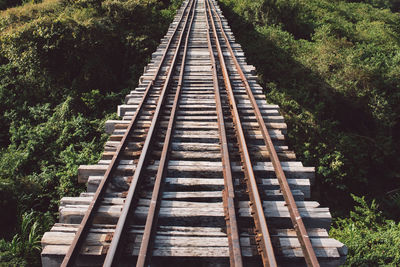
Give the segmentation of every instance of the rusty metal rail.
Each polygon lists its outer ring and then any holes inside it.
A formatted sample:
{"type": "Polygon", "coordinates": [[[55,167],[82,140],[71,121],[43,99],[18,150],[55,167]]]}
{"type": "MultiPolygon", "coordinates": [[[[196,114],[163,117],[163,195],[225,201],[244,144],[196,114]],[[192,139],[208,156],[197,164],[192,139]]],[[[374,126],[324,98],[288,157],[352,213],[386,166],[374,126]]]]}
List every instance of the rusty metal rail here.
{"type": "MultiPolygon", "coordinates": [[[[159,73],[166,56],[167,52],[177,31],[180,24],[184,19],[185,12],[189,4],[188,2],[175,29],[168,43],[159,65],[153,78],[147,85],[145,92],[135,114],[131,120],[125,133],[115,153],[95,194],[87,210],[70,247],[61,265],[63,267],[70,266],[74,266],[76,260],[79,255],[82,245],[88,233],[93,220],[96,209],[99,207],[106,191],[107,186],[117,166],[117,163],[121,157],[124,147],[125,149],[128,138],[138,121],[138,118],[143,106],[146,101],[150,91],[154,84],[154,81],[159,73]]],[[[111,247],[107,254],[105,264],[105,266],[108,261],[110,264],[116,252],[116,245],[114,241],[114,246],[111,247]]],[[[114,235],[116,241],[118,239],[122,231],[116,231],[114,235]]],[[[182,31],[180,38],[181,39],[184,31],[182,31]]],[[[133,192],[135,191],[135,187],[133,187],[133,192]]]]}
{"type": "MultiPolygon", "coordinates": [[[[123,244],[121,241],[123,233],[126,231],[127,224],[129,220],[129,215],[133,212],[131,211],[135,196],[137,193],[137,186],[145,168],[145,163],[150,154],[150,147],[157,127],[160,119],[160,113],[165,101],[165,97],[169,88],[170,81],[180,50],[183,37],[189,20],[186,18],[183,28],[178,40],[173,59],[170,66],[166,79],[163,86],[161,94],[158,100],[156,109],[153,116],[149,130],[147,134],[145,142],[135,170],[125,203],[117,224],[113,239],[111,243],[110,248],[105,260],[104,266],[112,266],[117,264],[118,257],[115,257],[123,244]]],[[[141,247],[142,256],[139,255],[140,262],[138,262],[138,266],[143,265],[145,258],[143,254],[143,250],[147,250],[147,243],[141,247]]],[[[190,6],[187,18],[193,9],[193,5],[194,1],[190,1],[190,6]]],[[[165,49],[165,54],[168,52],[165,49]]]]}
{"type": "Polygon", "coordinates": [[[221,101],[220,90],[218,81],[217,66],[212,45],[210,34],[210,26],[208,20],[206,4],[204,10],[206,21],[208,50],[210,54],[213,76],[213,83],[216,105],[218,124],[221,148],[222,162],[223,167],[224,183],[223,199],[224,205],[225,217],[227,228],[227,232],[229,244],[230,258],[230,265],[236,267],[243,266],[242,254],[240,244],[240,238],[236,213],[235,202],[235,192],[232,171],[229,154],[228,140],[227,140],[225,124],[221,101]]]}
{"type": "MultiPolygon", "coordinates": [[[[212,9],[218,22],[220,29],[220,31],[224,39],[236,68],[246,89],[247,94],[250,100],[255,113],[258,124],[261,129],[262,135],[277,177],[279,182],[282,193],[289,211],[292,222],[298,238],[300,242],[304,257],[308,266],[319,266],[319,264],[304,224],[299,212],[282,167],[278,156],[275,149],[264,120],[250,86],[244,73],[243,72],[231,46],[228,38],[225,32],[220,18],[213,3],[212,4],[212,9]]],[[[214,32],[219,47],[219,43],[216,29],[213,24],[214,32]]],[[[229,74],[224,70],[224,78],[229,80],[229,74]]],[[[264,244],[265,240],[264,233],[260,232],[264,235],[259,239],[262,240],[261,244],[264,244]]],[[[219,48],[220,60],[224,61],[221,50],[219,48]]],[[[250,188],[249,186],[250,191],[254,189],[255,179],[250,188]]],[[[263,251],[263,255],[265,255],[269,258],[269,254],[263,251]]],[[[206,0],[208,6],[210,1],[211,0],[206,0]]],[[[231,90],[231,85],[226,87],[231,90]]],[[[252,204],[257,207],[257,202],[252,204]]],[[[230,92],[232,99],[234,94],[230,92]]],[[[266,265],[266,261],[264,259],[264,265],[266,265]]],[[[272,265],[271,261],[269,265],[272,265]]],[[[211,12],[210,15],[212,17],[211,12]]]]}
{"type": "Polygon", "coordinates": [[[194,18],[195,11],[192,7],[196,5],[197,0],[194,0],[191,5],[191,11],[192,13],[186,36],[184,46],[183,56],[179,75],[179,79],[174,98],[174,102],[171,111],[163,147],[161,154],[160,161],[151,198],[150,206],[146,220],[144,232],[141,244],[136,266],[140,267],[147,266],[150,261],[152,252],[151,249],[151,243],[154,236],[155,229],[157,226],[158,215],[160,204],[160,197],[168,163],[171,140],[171,138],[174,128],[176,113],[178,107],[183,80],[187,51],[188,43],[194,18]]]}
{"type": "Polygon", "coordinates": [[[251,208],[253,213],[257,234],[257,240],[262,257],[264,266],[277,266],[276,261],[264,212],[254,173],[252,164],[246,142],[241,120],[230,81],[228,70],[226,66],[217,31],[210,6],[210,4],[208,0],[206,2],[208,13],[211,23],[216,46],[225,86],[230,104],[239,146],[247,184],[251,203],[251,208]]]}
{"type": "MultiPolygon", "coordinates": [[[[250,100],[252,111],[255,116],[258,128],[261,132],[263,144],[266,148],[281,190],[287,208],[307,265],[317,267],[319,263],[284,172],[265,122],[251,87],[230,43],[219,14],[213,0],[188,0],[166,46],[154,74],[148,82],[143,95],[130,121],[81,222],[74,238],[60,266],[75,266],[94,221],[95,213],[99,208],[106,196],[107,186],[111,183],[112,177],[116,176],[116,171],[136,127],[146,119],[151,121],[150,126],[144,130],[145,138],[138,160],[132,161],[136,164],[126,197],[113,233],[110,246],[106,248],[103,266],[117,266],[124,249],[128,229],[135,210],[140,188],[153,154],[159,155],[159,160],[151,193],[151,198],[145,222],[139,250],[137,254],[136,266],[150,266],[160,213],[163,190],[169,164],[174,133],[182,95],[189,46],[195,21],[197,5],[201,2],[205,10],[200,14],[205,16],[207,46],[211,64],[212,82],[212,90],[214,94],[216,118],[218,127],[219,146],[220,160],[222,164],[223,186],[222,198],[229,251],[230,266],[240,267],[245,265],[245,254],[241,240],[241,233],[245,231],[239,231],[239,202],[237,198],[232,158],[230,154],[233,146],[237,147],[241,168],[241,174],[246,184],[246,202],[250,199],[251,225],[254,222],[258,253],[264,266],[278,266],[276,252],[271,239],[271,235],[256,177],[254,164],[247,139],[243,116],[240,111],[231,76],[237,73],[244,88],[246,97],[250,100]],[[154,104],[149,100],[155,88],[161,88],[154,110],[150,110],[151,116],[144,115],[146,107],[154,104]],[[168,120],[165,136],[156,136],[161,130],[164,120],[168,120]],[[162,143],[161,154],[153,148],[156,139],[162,143]],[[171,109],[166,103],[173,95],[173,101],[171,109]],[[233,125],[228,130],[228,120],[233,120],[233,125]],[[156,85],[156,79],[163,81],[161,85],[156,85]],[[179,69],[178,79],[173,74],[179,69]],[[163,68],[167,68],[164,80],[163,68]],[[229,131],[234,132],[233,137],[228,135],[229,131]],[[228,119],[224,112],[229,114],[228,119]]],[[[136,258],[132,249],[130,257],[136,258]]]]}

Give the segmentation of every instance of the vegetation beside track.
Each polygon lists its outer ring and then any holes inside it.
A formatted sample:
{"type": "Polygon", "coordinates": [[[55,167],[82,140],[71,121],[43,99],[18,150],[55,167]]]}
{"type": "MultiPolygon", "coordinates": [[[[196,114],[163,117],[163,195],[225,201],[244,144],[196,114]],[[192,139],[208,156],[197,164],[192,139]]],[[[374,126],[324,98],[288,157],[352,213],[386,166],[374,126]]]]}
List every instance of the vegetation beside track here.
{"type": "MultiPolygon", "coordinates": [[[[400,265],[400,254],[397,248],[400,241],[400,175],[398,154],[400,149],[400,107],[400,17],[400,0],[333,1],[323,0],[221,0],[223,9],[238,40],[242,45],[250,63],[256,66],[270,101],[280,105],[288,123],[291,146],[305,165],[317,167],[316,197],[336,214],[336,224],[331,233],[350,247],[347,265],[400,265]],[[351,198],[351,193],[367,199],[357,197],[351,198]]],[[[3,216],[0,222],[0,265],[39,265],[40,238],[55,219],[59,199],[63,196],[76,195],[82,188],[76,183],[76,170],[79,165],[94,163],[99,158],[106,137],[103,133],[103,122],[111,117],[122,97],[135,86],[144,66],[165,32],[180,1],[130,0],[126,1],[98,0],[58,0],[34,1],[0,0],[0,10],[23,4],[0,12],[0,211],[3,216]]]]}
{"type": "Polygon", "coordinates": [[[0,212],[2,216],[0,223],[0,265],[29,266],[40,265],[40,238],[44,231],[48,230],[56,217],[59,199],[64,196],[75,196],[84,188],[77,184],[77,169],[80,164],[97,163],[106,139],[103,128],[105,120],[114,116],[116,107],[127,93],[134,88],[150,56],[165,33],[182,1],[130,0],[126,1],[98,0],[46,0],[40,3],[29,3],[0,12],[0,173],[0,212]]]}
{"type": "Polygon", "coordinates": [[[400,235],[400,164],[398,155],[400,150],[400,32],[399,0],[380,1],[278,0],[220,0],[222,9],[230,24],[238,42],[242,45],[249,63],[255,65],[270,102],[280,105],[287,123],[290,144],[304,164],[317,167],[317,183],[312,192],[321,203],[329,206],[336,217],[337,224],[331,233],[349,246],[348,265],[359,266],[386,264],[400,265],[400,254],[397,249],[400,235]],[[365,200],[355,197],[356,201],[350,195],[365,196],[365,200]],[[355,211],[349,214],[354,205],[358,205],[355,211]],[[375,199],[374,205],[368,205],[375,199]]]}

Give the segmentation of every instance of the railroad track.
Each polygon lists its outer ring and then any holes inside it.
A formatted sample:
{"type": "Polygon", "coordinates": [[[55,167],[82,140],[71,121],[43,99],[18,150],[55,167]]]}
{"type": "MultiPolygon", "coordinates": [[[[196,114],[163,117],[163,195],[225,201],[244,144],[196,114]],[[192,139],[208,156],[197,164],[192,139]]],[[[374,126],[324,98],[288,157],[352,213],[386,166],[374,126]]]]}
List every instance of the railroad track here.
{"type": "Polygon", "coordinates": [[[322,208],[317,202],[305,200],[310,197],[310,186],[314,178],[314,168],[303,166],[284,143],[286,127],[277,105],[267,104],[262,88],[257,84],[253,66],[247,66],[242,48],[236,43],[227,23],[214,0],[186,0],[145,70],[138,87],[126,96],[124,105],[117,107],[122,120],[106,122],[106,131],[111,134],[101,159],[97,165],[80,166],[78,173],[79,182],[87,183],[87,192],[77,197],[64,197],[60,204],[60,222],[42,237],[42,266],[118,266],[122,265],[151,266],[181,264],[197,266],[274,266],[281,265],[336,266],[344,262],[347,251],[343,244],[329,237],[327,231],[332,223],[328,208],[322,208]]]}

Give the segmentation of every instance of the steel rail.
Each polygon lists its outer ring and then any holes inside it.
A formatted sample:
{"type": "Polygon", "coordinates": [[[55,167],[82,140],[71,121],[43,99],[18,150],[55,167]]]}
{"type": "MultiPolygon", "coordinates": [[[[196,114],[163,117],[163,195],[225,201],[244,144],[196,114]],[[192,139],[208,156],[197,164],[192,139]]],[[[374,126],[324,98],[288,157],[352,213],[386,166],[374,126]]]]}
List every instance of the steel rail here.
{"type": "Polygon", "coordinates": [[[216,107],[218,126],[220,139],[224,182],[223,200],[224,204],[225,218],[227,226],[227,233],[229,246],[230,260],[230,266],[237,267],[243,266],[243,262],[240,243],[240,238],[235,207],[235,195],[232,171],[229,154],[229,150],[223,111],[222,109],[221,98],[219,91],[220,90],[218,80],[217,67],[212,46],[210,35],[210,28],[206,8],[206,3],[204,3],[204,14],[206,19],[207,41],[211,60],[213,76],[213,84],[216,107]]]}
{"type": "Polygon", "coordinates": [[[120,142],[106,171],[84,216],[80,224],[72,242],[65,256],[61,265],[62,267],[73,266],[75,261],[79,255],[81,246],[83,243],[87,235],[94,216],[94,212],[100,205],[106,190],[106,188],[111,179],[111,177],[117,166],[117,163],[122,155],[121,151],[125,149],[128,138],[137,122],[143,105],[148,97],[150,91],[154,84],[154,80],[157,78],[173,38],[175,35],[186,11],[188,6],[187,4],[184,9],[177,25],[169,41],[154,75],[152,79],[148,84],[145,90],[143,97],[138,106],[134,115],[131,120],[123,137],[120,142]]]}
{"type": "Polygon", "coordinates": [[[233,118],[241,156],[248,189],[249,190],[250,204],[252,210],[254,214],[254,219],[257,232],[256,238],[258,242],[264,266],[277,266],[274,252],[270,237],[266,220],[257,184],[252,165],[243,130],[241,121],[231,85],[229,76],[220,44],[219,39],[211,11],[210,5],[208,0],[206,0],[207,5],[216,45],[225,85],[228,97],[230,103],[232,116],[233,118]]]}
{"type": "MultiPolygon", "coordinates": [[[[178,107],[184,73],[187,51],[189,39],[195,15],[195,8],[192,9],[192,14],[185,41],[183,55],[180,69],[179,78],[173,104],[171,111],[166,134],[158,168],[149,208],[146,220],[144,231],[140,248],[136,265],[138,267],[148,266],[150,262],[152,247],[157,226],[161,198],[160,197],[164,183],[164,179],[167,171],[172,134],[174,129],[176,116],[176,112],[178,107]]],[[[193,0],[193,5],[196,6],[197,0],[193,0]]]]}
{"type": "Polygon", "coordinates": [[[319,266],[319,264],[302,219],[291,191],[282,167],[274,146],[265,124],[265,122],[247,79],[236,57],[223,27],[221,19],[214,4],[212,4],[214,12],[218,20],[220,28],[222,34],[240,77],[245,86],[247,94],[249,98],[255,113],[257,121],[261,129],[262,135],[279,183],[285,201],[288,208],[293,225],[300,243],[305,260],[308,266],[319,266]]]}
{"type": "MultiPolygon", "coordinates": [[[[176,61],[182,41],[184,33],[188,23],[188,19],[186,19],[177,45],[171,65],[168,71],[167,77],[163,86],[161,94],[158,100],[156,109],[154,113],[150,127],[146,137],[144,145],[136,167],[128,193],[120,216],[110,245],[109,251],[106,256],[103,266],[110,266],[117,265],[117,258],[115,256],[123,242],[120,242],[122,235],[125,231],[132,204],[134,197],[137,192],[137,186],[142,173],[145,167],[145,163],[150,153],[148,153],[153,137],[156,128],[159,121],[160,112],[165,100],[165,97],[176,61]]],[[[188,17],[193,7],[193,1],[190,0],[190,7],[187,18],[188,17]]]]}

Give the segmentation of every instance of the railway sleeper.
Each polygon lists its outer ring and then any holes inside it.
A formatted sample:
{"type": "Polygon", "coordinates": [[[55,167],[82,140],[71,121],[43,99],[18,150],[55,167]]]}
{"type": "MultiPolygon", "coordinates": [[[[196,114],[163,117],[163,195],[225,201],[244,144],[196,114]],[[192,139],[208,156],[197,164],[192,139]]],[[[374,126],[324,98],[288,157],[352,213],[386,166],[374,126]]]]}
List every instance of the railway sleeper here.
{"type": "MultiPolygon", "coordinates": [[[[222,171],[222,166],[221,162],[198,161],[176,160],[171,160],[168,165],[168,172],[172,175],[187,175],[192,178],[194,173],[204,178],[211,177],[219,177],[219,175],[222,171]]],[[[301,162],[290,162],[282,162],[282,167],[288,179],[292,178],[301,179],[308,179],[313,183],[315,176],[315,167],[306,167],[302,166],[301,162]]],[[[99,176],[104,175],[108,167],[110,160],[104,160],[96,165],[80,165],[78,169],[78,183],[86,183],[89,176],[99,176]]],[[[258,162],[257,164],[253,164],[253,167],[255,174],[266,176],[266,178],[271,178],[275,176],[274,169],[271,162],[258,162]]],[[[136,165],[133,160],[121,160],[116,169],[117,173],[131,174],[135,171],[136,165]]],[[[152,173],[156,172],[158,168],[158,162],[157,160],[152,164],[146,167],[146,171],[152,173]]],[[[232,164],[232,172],[242,172],[242,166],[232,164]]]]}
{"type": "MultiPolygon", "coordinates": [[[[196,226],[213,226],[224,225],[223,202],[200,202],[176,200],[162,200],[160,205],[159,221],[160,225],[178,225],[183,226],[187,225],[196,226]]],[[[321,208],[317,202],[309,201],[296,201],[301,216],[307,228],[323,228],[329,230],[331,223],[331,216],[328,208],[321,208]]],[[[289,213],[284,201],[263,201],[264,213],[270,227],[279,228],[290,228],[292,225],[289,213]]],[[[120,215],[123,205],[113,204],[102,204],[98,209],[94,219],[94,223],[107,224],[116,224],[120,215]]],[[[89,205],[68,204],[59,208],[60,218],[60,223],[80,223],[89,205]]],[[[240,226],[245,227],[249,225],[253,220],[249,201],[237,201],[237,212],[240,226]]],[[[133,220],[136,222],[144,223],[147,215],[150,199],[140,198],[133,211],[133,220]]]]}
{"type": "MultiPolygon", "coordinates": [[[[219,144],[208,143],[204,142],[172,142],[172,154],[179,155],[181,159],[190,159],[190,153],[197,153],[197,155],[202,152],[204,153],[202,158],[209,153],[218,153],[220,149],[219,144]]],[[[253,159],[257,159],[260,161],[264,161],[268,158],[269,154],[265,146],[263,145],[252,145],[248,147],[250,152],[251,152],[253,159]]],[[[277,153],[282,159],[286,159],[288,161],[292,161],[296,159],[295,155],[293,151],[289,151],[287,146],[275,146],[277,153]]],[[[123,152],[124,154],[133,156],[135,160],[140,154],[140,146],[135,142],[131,142],[127,144],[127,148],[123,152]]],[[[105,146],[104,153],[108,153],[109,155],[115,151],[120,143],[119,141],[108,141],[105,146]]],[[[232,151],[231,155],[236,158],[240,157],[236,148],[233,144],[229,144],[229,148],[234,151],[232,151]]],[[[156,149],[153,155],[161,155],[158,149],[162,149],[163,143],[161,142],[155,142],[156,149]]],[[[211,161],[215,161],[215,155],[211,161]]],[[[107,160],[112,158],[108,157],[107,160]]],[[[195,161],[198,158],[194,158],[195,161]]]]}
{"type": "MultiPolygon", "coordinates": [[[[187,263],[190,259],[199,261],[198,256],[204,261],[210,260],[210,264],[221,266],[229,266],[229,255],[227,238],[223,228],[215,227],[197,227],[161,226],[157,228],[153,263],[157,266],[163,266],[166,262],[171,263],[171,256],[175,259],[176,263],[187,263]]],[[[43,250],[42,259],[49,266],[54,266],[61,261],[79,225],[58,223],[48,232],[43,236],[42,241],[43,250]]],[[[348,254],[346,247],[341,243],[329,237],[325,229],[313,228],[307,230],[321,264],[325,266],[335,266],[344,262],[344,255],[348,254]]],[[[90,263],[91,266],[100,265],[109,244],[109,240],[115,230],[112,225],[99,225],[90,231],[88,238],[81,253],[80,264],[90,263]]],[[[277,244],[278,263],[288,266],[304,266],[301,249],[293,229],[278,229],[271,234],[273,243],[277,244]]],[[[127,263],[137,255],[143,231],[143,226],[133,225],[128,228],[128,244],[125,251],[127,263]]],[[[250,259],[256,256],[256,247],[254,243],[254,235],[248,234],[246,229],[240,229],[240,235],[243,255],[250,266],[259,266],[257,261],[252,263],[250,259]]]]}
{"type": "MultiPolygon", "coordinates": [[[[191,105],[194,109],[203,108],[208,105],[211,109],[213,106],[215,111],[215,99],[206,99],[184,98],[183,96],[179,103],[179,106],[184,106],[191,105]]],[[[124,111],[128,110],[132,111],[136,111],[138,105],[141,101],[141,99],[136,98],[127,104],[119,105],[118,108],[118,115],[123,116],[125,115],[124,111]]],[[[248,109],[252,109],[250,101],[245,95],[239,95],[236,99],[239,109],[243,109],[244,108],[248,109]]],[[[159,102],[157,98],[153,97],[154,98],[147,99],[145,103],[148,105],[155,105],[159,102]]],[[[166,108],[172,107],[173,102],[173,98],[166,98],[166,108]]],[[[229,107],[229,103],[225,100],[222,101],[223,107],[229,107]]],[[[272,109],[266,104],[261,106],[265,109],[272,109]]],[[[265,99],[260,99],[255,101],[261,101],[265,103],[265,99]]]]}
{"type": "MultiPolygon", "coordinates": [[[[174,132],[174,140],[177,141],[191,140],[192,142],[196,141],[203,142],[211,142],[218,143],[219,139],[218,131],[212,130],[206,131],[186,129],[176,129],[174,132]]],[[[253,143],[264,144],[262,133],[258,131],[247,130],[246,133],[249,144],[253,143]]],[[[282,143],[285,139],[285,137],[280,130],[270,130],[269,133],[272,140],[278,141],[274,144],[279,144],[279,141],[282,143]]],[[[124,135],[125,131],[118,131],[117,134],[112,134],[109,138],[110,141],[121,141],[124,135]]],[[[144,133],[140,135],[136,135],[129,137],[129,141],[133,141],[136,139],[145,137],[144,133]]],[[[164,126],[161,122],[161,134],[164,136],[167,130],[167,122],[164,126]]],[[[232,142],[237,139],[233,132],[232,134],[227,135],[228,139],[232,142]]]]}
{"type": "MultiPolygon", "coordinates": [[[[184,177],[180,178],[170,177],[165,178],[165,190],[170,192],[175,191],[179,192],[180,191],[222,191],[224,187],[224,182],[221,174],[221,178],[202,178],[192,177],[188,178],[184,177]]],[[[310,198],[310,179],[288,179],[288,183],[291,189],[301,191],[306,199],[310,198]]],[[[258,186],[259,190],[265,190],[273,191],[281,190],[277,179],[257,179],[258,186]]],[[[89,176],[87,182],[87,192],[95,192],[95,191],[103,178],[103,176],[89,176]]],[[[115,184],[125,187],[130,183],[131,176],[117,176],[113,178],[115,184]]],[[[234,185],[238,187],[241,183],[239,178],[234,178],[234,185]]],[[[281,194],[280,192],[275,192],[276,195],[281,194]]]]}
{"type": "MultiPolygon", "coordinates": [[[[221,155],[217,152],[211,152],[203,151],[205,152],[197,151],[170,151],[170,159],[181,160],[189,159],[194,160],[202,160],[207,159],[210,161],[220,161],[221,155]]],[[[277,152],[279,159],[283,161],[292,161],[296,160],[295,152],[291,151],[280,151],[282,152],[277,152]]],[[[264,161],[270,157],[268,151],[255,151],[251,154],[253,159],[259,161],[264,161]]],[[[138,159],[142,151],[133,150],[129,149],[125,149],[125,150],[121,152],[123,157],[130,157],[134,159],[138,159]]],[[[104,151],[101,159],[106,159],[111,160],[115,153],[114,151],[104,151]]],[[[240,161],[240,155],[238,151],[231,151],[230,156],[232,160],[240,161]]],[[[161,157],[161,148],[158,150],[152,151],[152,155],[157,157],[161,157]]]]}
{"type": "MultiPolygon", "coordinates": [[[[219,201],[222,197],[222,189],[215,188],[202,191],[198,188],[192,186],[190,187],[176,186],[182,191],[176,191],[178,190],[169,186],[162,195],[163,199],[171,199],[176,198],[181,200],[200,201],[204,201],[206,200],[210,202],[219,201]]],[[[261,197],[265,200],[274,200],[283,201],[284,199],[279,187],[275,187],[275,189],[262,189],[262,187],[259,189],[261,197]]],[[[118,179],[114,181],[112,186],[107,188],[107,192],[111,194],[125,192],[128,190],[130,184],[129,179],[118,179]]],[[[88,186],[87,193],[95,192],[101,180],[102,176],[90,176],[88,179],[88,186]]],[[[245,189],[237,190],[235,195],[237,200],[243,200],[248,199],[248,194],[245,189]]],[[[291,189],[295,200],[305,200],[305,195],[301,190],[295,189],[291,189]]],[[[149,180],[142,188],[142,190],[151,190],[154,185],[152,180],[149,180]]],[[[147,198],[151,198],[150,192],[142,195],[147,198]]]]}
{"type": "MultiPolygon", "coordinates": [[[[220,149],[219,144],[208,143],[204,142],[172,142],[172,150],[183,151],[206,151],[204,152],[213,151],[219,151],[220,149]]],[[[117,147],[120,143],[119,141],[108,141],[105,145],[105,151],[115,151],[117,147]]],[[[250,152],[267,152],[267,149],[265,145],[252,145],[248,147],[250,152]]],[[[135,142],[128,142],[127,145],[128,149],[140,149],[142,145],[135,142]]],[[[284,152],[288,151],[288,146],[281,145],[274,146],[277,153],[284,152]]],[[[155,145],[162,148],[163,142],[156,142],[155,145]]],[[[234,144],[229,143],[229,148],[234,148],[234,144]]]]}
{"type": "MultiPolygon", "coordinates": [[[[214,108],[215,111],[215,101],[214,103],[209,103],[209,105],[205,104],[203,104],[193,103],[197,105],[195,106],[181,103],[178,105],[180,110],[187,110],[185,109],[194,110],[201,110],[209,108],[209,109],[214,108]]],[[[130,111],[135,112],[138,106],[137,104],[133,105],[122,104],[124,105],[118,105],[118,112],[117,110],[118,116],[124,115],[123,114],[123,112],[130,111]]],[[[263,115],[268,113],[263,110],[278,110],[279,108],[278,106],[274,105],[265,104],[265,100],[263,105],[259,105],[260,110],[263,115]]],[[[237,105],[239,110],[247,109],[248,110],[252,110],[252,108],[249,101],[247,100],[242,100],[246,103],[238,103],[237,105]]],[[[168,104],[167,103],[166,108],[172,108],[172,105],[168,104]]],[[[154,105],[156,104],[154,101],[154,105]]],[[[133,116],[133,114],[130,115],[133,116]]]]}
{"type": "MultiPolygon", "coordinates": [[[[183,265],[198,264],[199,258],[204,265],[229,266],[229,254],[222,194],[224,186],[213,85],[211,77],[212,72],[206,40],[204,6],[195,11],[196,16],[189,44],[176,123],[161,201],[160,215],[153,253],[152,266],[179,264],[183,265]]],[[[267,126],[299,210],[320,263],[324,266],[336,266],[343,263],[347,252],[346,247],[338,241],[329,238],[327,232],[331,223],[330,209],[320,207],[318,202],[305,201],[310,195],[310,185],[314,180],[314,168],[304,166],[295,160],[295,154],[284,145],[284,135],[287,127],[277,105],[267,104],[263,88],[257,84],[254,66],[248,65],[240,45],[235,43],[235,39],[226,21],[222,16],[223,26],[239,64],[244,72],[267,126]]],[[[261,135],[247,92],[235,66],[223,38],[219,36],[227,66],[244,131],[264,209],[279,264],[286,266],[304,265],[302,250],[292,226],[289,214],[265,146],[262,142],[261,135]]],[[[91,228],[81,252],[83,265],[101,265],[110,243],[114,230],[117,221],[125,200],[147,132],[172,60],[177,44],[177,37],[175,36],[146,101],[120,158],[95,216],[94,223],[102,223],[91,228]]],[[[106,132],[112,134],[106,144],[102,158],[97,165],[81,165],[78,170],[78,182],[87,182],[87,192],[77,197],[62,198],[60,206],[60,222],[77,223],[82,219],[124,134],[143,96],[144,92],[155,74],[167,45],[177,25],[179,34],[183,29],[176,16],[139,80],[139,86],[125,97],[125,104],[118,106],[118,114],[123,120],[106,121],[106,132]]],[[[144,222],[147,216],[154,179],[159,164],[167,120],[174,100],[169,96],[177,89],[179,66],[173,72],[160,123],[161,131],[155,140],[146,165],[134,213],[134,219],[128,231],[128,242],[125,253],[127,261],[135,260],[142,237],[144,222]]],[[[220,91],[226,124],[233,178],[242,252],[247,266],[259,266],[260,261],[257,250],[253,229],[247,229],[254,225],[240,157],[236,141],[225,90],[220,91]]],[[[77,225],[60,223],[42,237],[42,258],[44,266],[58,266],[66,252],[76,231],[77,225]]],[[[178,62],[182,59],[182,52],[178,53],[178,62]]],[[[223,83],[222,76],[218,76],[219,82],[223,83]]],[[[176,14],[182,14],[182,7],[176,14]]]]}

